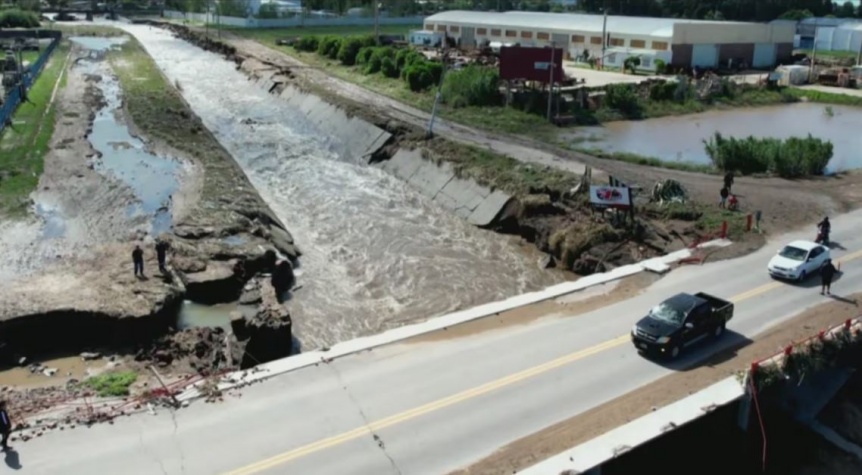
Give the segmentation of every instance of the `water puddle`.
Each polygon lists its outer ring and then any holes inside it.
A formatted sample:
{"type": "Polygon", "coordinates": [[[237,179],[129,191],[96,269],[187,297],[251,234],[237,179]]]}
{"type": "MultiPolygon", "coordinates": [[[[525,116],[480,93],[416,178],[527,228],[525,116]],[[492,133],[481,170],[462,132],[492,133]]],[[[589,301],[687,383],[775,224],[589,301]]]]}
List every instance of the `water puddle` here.
{"type": "Polygon", "coordinates": [[[103,359],[99,359],[91,361],[85,361],[78,355],[44,359],[32,362],[27,362],[24,366],[11,368],[0,371],[0,386],[10,386],[31,388],[46,387],[64,383],[72,378],[80,381],[104,371],[111,363],[103,359]],[[48,376],[42,371],[46,368],[55,371],[52,376],[48,376]],[[30,369],[34,364],[42,369],[36,372],[30,369]]]}
{"type": "Polygon", "coordinates": [[[37,202],[35,205],[36,214],[43,220],[42,235],[42,239],[58,239],[64,237],[66,233],[66,221],[60,210],[51,206],[44,202],[37,202]]]}
{"type": "Polygon", "coordinates": [[[225,237],[221,241],[230,246],[240,246],[246,243],[246,239],[244,237],[237,235],[233,235],[225,237]]]}
{"type": "Polygon", "coordinates": [[[728,137],[744,138],[748,136],[782,138],[811,136],[831,141],[834,147],[834,155],[827,169],[827,174],[862,167],[862,157],[857,153],[862,147],[862,136],[857,131],[861,109],[844,106],[829,106],[813,103],[798,103],[789,105],[720,111],[712,111],[693,115],[624,122],[613,122],[600,127],[583,127],[573,134],[567,134],[563,140],[574,143],[579,147],[600,149],[611,152],[624,152],[657,158],[669,162],[687,162],[701,164],[711,164],[703,143],[717,132],[728,137]]]}
{"type": "Polygon", "coordinates": [[[151,234],[155,235],[169,231],[172,223],[172,196],[179,188],[178,174],[182,164],[176,159],[151,153],[142,141],[132,136],[127,126],[117,119],[122,116],[122,94],[119,80],[107,73],[108,69],[102,64],[106,51],[125,42],[127,38],[108,38],[72,37],[72,41],[90,49],[90,57],[78,63],[78,67],[85,68],[88,73],[101,75],[102,79],[98,84],[106,104],[96,115],[93,123],[92,132],[88,138],[92,145],[100,154],[94,165],[94,169],[102,173],[109,173],[131,188],[138,201],[127,208],[128,217],[147,216],[151,218],[151,234]]]}
{"type": "Polygon", "coordinates": [[[200,304],[186,300],[181,307],[177,320],[177,329],[181,330],[183,329],[199,327],[220,327],[230,330],[230,316],[232,312],[238,311],[245,316],[250,317],[254,315],[256,311],[255,306],[241,305],[235,302],[231,303],[210,305],[200,304]]]}

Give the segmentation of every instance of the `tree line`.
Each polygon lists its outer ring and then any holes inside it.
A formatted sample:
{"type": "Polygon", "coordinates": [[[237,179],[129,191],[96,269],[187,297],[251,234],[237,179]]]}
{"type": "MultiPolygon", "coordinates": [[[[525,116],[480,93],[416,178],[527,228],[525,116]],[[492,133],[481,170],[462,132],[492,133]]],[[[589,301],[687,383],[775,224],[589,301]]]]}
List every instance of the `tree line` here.
{"type": "Polygon", "coordinates": [[[632,16],[645,16],[696,19],[766,22],[778,19],[790,19],[797,20],[807,17],[822,17],[829,16],[862,18],[862,7],[858,7],[850,2],[834,2],[830,0],[581,0],[578,5],[583,10],[590,13],[602,13],[606,7],[609,14],[632,16]]]}

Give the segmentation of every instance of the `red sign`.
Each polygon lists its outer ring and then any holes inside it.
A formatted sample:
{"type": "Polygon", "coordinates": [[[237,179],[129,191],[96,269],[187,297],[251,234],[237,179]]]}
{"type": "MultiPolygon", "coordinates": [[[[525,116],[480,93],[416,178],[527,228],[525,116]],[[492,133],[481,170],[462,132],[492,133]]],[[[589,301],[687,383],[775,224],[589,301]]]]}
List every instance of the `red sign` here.
{"type": "Polygon", "coordinates": [[[518,47],[502,47],[500,51],[499,71],[501,79],[508,80],[526,80],[540,82],[546,84],[550,83],[553,75],[553,83],[559,83],[565,80],[564,71],[562,65],[564,58],[564,52],[562,48],[539,47],[518,47]],[[551,65],[553,65],[553,74],[551,72],[551,65]]]}

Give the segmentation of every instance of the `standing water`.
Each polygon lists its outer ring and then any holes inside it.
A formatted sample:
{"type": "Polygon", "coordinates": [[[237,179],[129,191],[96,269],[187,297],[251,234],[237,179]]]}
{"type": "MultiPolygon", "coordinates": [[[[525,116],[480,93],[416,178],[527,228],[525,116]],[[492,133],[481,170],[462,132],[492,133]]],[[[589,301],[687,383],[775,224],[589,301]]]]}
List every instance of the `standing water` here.
{"type": "Polygon", "coordinates": [[[259,192],[292,233],[303,252],[297,272],[299,286],[289,304],[298,336],[310,349],[463,308],[542,288],[562,280],[562,275],[539,270],[535,258],[522,250],[516,239],[477,229],[442,209],[398,179],[377,168],[347,163],[329,145],[332,139],[321,135],[302,113],[253,85],[232,63],[177,38],[164,30],[138,25],[122,25],[140,41],[172,83],[180,83],[185,99],[227,150],[234,156],[259,192]]]}

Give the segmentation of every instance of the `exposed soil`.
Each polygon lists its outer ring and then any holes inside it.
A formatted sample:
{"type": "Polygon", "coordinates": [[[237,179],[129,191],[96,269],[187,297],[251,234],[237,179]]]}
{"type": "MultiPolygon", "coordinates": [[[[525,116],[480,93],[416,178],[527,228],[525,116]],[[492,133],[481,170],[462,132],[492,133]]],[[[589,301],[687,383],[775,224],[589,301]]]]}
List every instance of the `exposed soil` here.
{"type": "Polygon", "coordinates": [[[518,471],[565,450],[578,445],[655,410],[696,392],[714,383],[748,368],[751,362],[768,357],[780,351],[790,342],[803,340],[826,328],[837,325],[858,315],[858,308],[853,302],[862,297],[858,295],[848,296],[847,301],[834,300],[806,311],[793,319],[758,336],[754,342],[746,346],[718,354],[690,369],[665,377],[634,392],[621,397],[503,447],[494,454],[452,474],[496,475],[518,471]]]}
{"type": "MultiPolygon", "coordinates": [[[[148,234],[153,215],[129,212],[130,206],[148,197],[137,196],[127,180],[108,170],[99,170],[103,158],[90,142],[95,114],[107,105],[101,90],[104,79],[115,74],[139,74],[134,63],[121,61],[131,52],[124,51],[113,64],[99,55],[85,59],[92,54],[73,42],[70,60],[65,72],[67,84],[56,96],[57,115],[54,133],[37,190],[31,195],[37,217],[0,224],[0,272],[4,284],[0,289],[0,365],[17,365],[22,357],[37,358],[43,354],[64,351],[71,355],[92,346],[127,351],[130,345],[147,343],[171,330],[182,297],[219,301],[238,300],[245,283],[258,273],[273,269],[276,249],[291,260],[299,255],[290,235],[257,194],[240,168],[188,109],[177,92],[167,85],[160,102],[153,101],[145,116],[131,99],[115,115],[119,124],[126,123],[133,135],[143,140],[147,150],[182,164],[177,179],[180,185],[170,198],[172,232],[155,236],[148,234]],[[167,274],[159,273],[154,248],[156,236],[170,243],[167,274]],[[131,252],[135,243],[143,245],[145,279],[133,275],[131,252]],[[152,124],[168,124],[176,135],[165,137],[152,124]],[[144,124],[133,124],[132,117],[140,118],[144,124]],[[87,61],[87,68],[76,66],[81,60],[87,61]],[[191,143],[184,134],[195,136],[191,143]]],[[[191,334],[209,342],[207,335],[183,331],[169,338],[188,339],[191,334]]],[[[114,148],[127,147],[131,144],[115,143],[114,148]]],[[[54,57],[50,61],[65,61],[66,57],[54,57]]]]}

